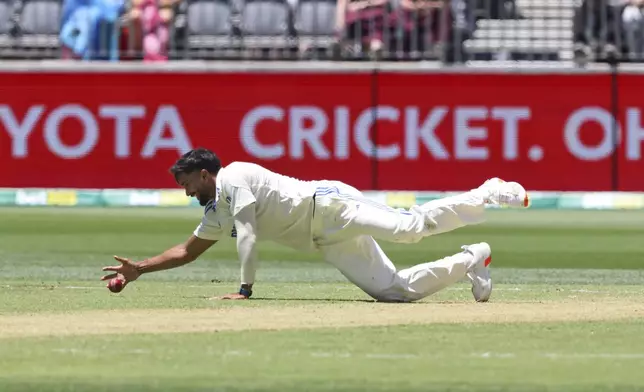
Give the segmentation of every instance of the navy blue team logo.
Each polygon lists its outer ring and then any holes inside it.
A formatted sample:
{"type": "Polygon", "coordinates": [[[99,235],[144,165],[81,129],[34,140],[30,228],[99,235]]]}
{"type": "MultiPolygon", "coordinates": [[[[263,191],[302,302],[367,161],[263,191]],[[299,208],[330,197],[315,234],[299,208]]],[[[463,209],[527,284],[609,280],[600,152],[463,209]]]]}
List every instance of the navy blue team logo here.
{"type": "Polygon", "coordinates": [[[237,236],[236,226],[235,228],[234,224],[231,231],[231,236],[232,238],[236,238],[237,236]]]}
{"type": "Polygon", "coordinates": [[[226,198],[226,202],[230,204],[231,200],[231,197],[229,196],[227,197],[226,198]]]}

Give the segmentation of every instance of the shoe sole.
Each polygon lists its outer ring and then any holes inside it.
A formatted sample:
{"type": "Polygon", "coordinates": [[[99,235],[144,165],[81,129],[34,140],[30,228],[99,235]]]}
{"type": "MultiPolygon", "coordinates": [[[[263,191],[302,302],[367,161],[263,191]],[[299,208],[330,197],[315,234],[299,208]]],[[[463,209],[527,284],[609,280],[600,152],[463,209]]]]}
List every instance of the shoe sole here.
{"type": "Polygon", "coordinates": [[[488,302],[492,292],[493,286],[492,282],[490,282],[489,291],[486,295],[478,299],[474,298],[477,303],[484,303],[488,302]]]}
{"type": "MultiPolygon", "coordinates": [[[[482,303],[488,302],[492,292],[493,288],[493,283],[489,274],[489,270],[488,272],[488,276],[489,288],[485,293],[486,294],[477,299],[474,295],[474,287],[472,287],[472,294],[475,298],[476,303],[477,302],[482,303]]],[[[486,265],[486,269],[489,264],[488,260],[492,259],[490,258],[489,258],[485,261],[486,265]]]]}
{"type": "MultiPolygon", "coordinates": [[[[474,284],[471,290],[476,302],[482,302],[480,303],[488,302],[492,292],[493,284],[489,272],[488,267],[491,263],[492,259],[491,255],[484,260],[484,266],[487,273],[487,282],[489,282],[489,289],[484,293],[486,294],[480,297],[481,298],[476,298],[476,295],[474,293],[474,284]]],[[[472,272],[468,272],[467,274],[470,280],[478,282],[477,275],[472,272]]]]}

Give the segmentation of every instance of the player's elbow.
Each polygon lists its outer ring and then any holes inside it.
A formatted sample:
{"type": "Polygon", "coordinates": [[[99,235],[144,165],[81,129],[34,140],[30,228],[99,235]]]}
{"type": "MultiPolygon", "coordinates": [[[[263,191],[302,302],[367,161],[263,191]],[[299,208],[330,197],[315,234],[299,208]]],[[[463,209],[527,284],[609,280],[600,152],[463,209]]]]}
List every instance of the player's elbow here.
{"type": "Polygon", "coordinates": [[[191,253],[186,252],[183,256],[182,259],[185,263],[189,263],[195,261],[198,257],[198,256],[190,254],[191,253]]]}
{"type": "Polygon", "coordinates": [[[199,255],[198,255],[191,253],[189,249],[182,245],[178,245],[180,246],[175,247],[175,253],[174,258],[184,263],[189,263],[196,260],[197,259],[199,255]]]}
{"type": "Polygon", "coordinates": [[[255,233],[251,231],[243,230],[237,234],[237,243],[238,251],[252,251],[254,247],[257,240],[255,233]]]}
{"type": "Polygon", "coordinates": [[[245,233],[247,234],[239,235],[238,233],[238,242],[239,246],[244,247],[250,247],[254,245],[256,241],[256,235],[252,233],[245,233]]]}

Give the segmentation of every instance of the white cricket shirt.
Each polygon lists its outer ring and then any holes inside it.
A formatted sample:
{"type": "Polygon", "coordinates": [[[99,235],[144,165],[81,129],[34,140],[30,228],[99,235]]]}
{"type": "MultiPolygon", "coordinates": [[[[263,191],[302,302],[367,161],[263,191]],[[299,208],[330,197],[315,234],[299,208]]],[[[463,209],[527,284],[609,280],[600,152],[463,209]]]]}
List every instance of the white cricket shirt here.
{"type": "Polygon", "coordinates": [[[234,162],[220,170],[216,178],[216,197],[206,206],[204,216],[194,233],[199,238],[210,240],[219,240],[227,236],[234,236],[234,215],[248,205],[255,203],[256,213],[256,237],[258,241],[270,240],[303,251],[310,250],[314,247],[311,234],[311,223],[315,191],[318,186],[322,186],[322,181],[303,181],[276,173],[256,164],[244,162],[234,162]]]}

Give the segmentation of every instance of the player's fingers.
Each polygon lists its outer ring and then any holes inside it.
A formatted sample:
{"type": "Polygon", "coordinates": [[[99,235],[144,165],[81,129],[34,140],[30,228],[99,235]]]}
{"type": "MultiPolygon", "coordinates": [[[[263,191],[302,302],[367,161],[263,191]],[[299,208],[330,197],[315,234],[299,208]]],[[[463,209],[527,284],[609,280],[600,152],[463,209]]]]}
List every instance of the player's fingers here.
{"type": "Polygon", "coordinates": [[[118,271],[123,267],[119,266],[108,266],[101,269],[104,271],[118,271]]]}
{"type": "Polygon", "coordinates": [[[129,260],[129,259],[118,256],[116,256],[115,254],[114,259],[122,263],[123,264],[131,262],[129,260]]]}
{"type": "Polygon", "coordinates": [[[114,273],[113,274],[109,274],[102,277],[101,280],[110,280],[117,277],[118,274],[114,273]]]}

